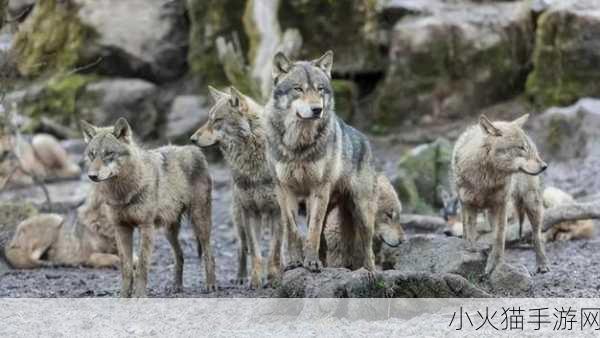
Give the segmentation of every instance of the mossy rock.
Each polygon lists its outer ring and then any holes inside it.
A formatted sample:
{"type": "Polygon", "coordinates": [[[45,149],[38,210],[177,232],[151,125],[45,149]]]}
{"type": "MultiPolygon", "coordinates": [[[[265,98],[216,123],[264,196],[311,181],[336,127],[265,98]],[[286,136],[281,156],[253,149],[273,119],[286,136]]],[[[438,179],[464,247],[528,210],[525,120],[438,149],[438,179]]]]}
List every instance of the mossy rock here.
{"type": "Polygon", "coordinates": [[[28,218],[39,214],[39,211],[30,202],[0,202],[0,249],[2,249],[7,242],[11,239],[18,224],[28,218]]]}
{"type": "Polygon", "coordinates": [[[402,204],[403,208],[403,212],[407,212],[411,213],[415,212],[419,209],[421,209],[424,204],[419,195],[419,193],[413,178],[407,173],[405,171],[399,170],[397,175],[393,181],[392,184],[394,187],[402,204]]]}
{"type": "Polygon", "coordinates": [[[600,62],[600,50],[596,47],[600,42],[600,3],[592,1],[582,1],[577,4],[565,5],[560,4],[544,13],[538,18],[536,44],[533,56],[534,69],[530,74],[527,80],[526,87],[527,94],[539,105],[543,107],[568,105],[583,97],[600,95],[600,73],[597,66],[600,62]]]}
{"type": "Polygon", "coordinates": [[[28,92],[19,106],[22,114],[33,118],[33,125],[29,126],[29,129],[35,130],[37,123],[41,117],[47,117],[52,119],[59,123],[66,125],[74,125],[78,123],[79,117],[77,106],[79,99],[84,91],[86,85],[96,79],[96,77],[89,75],[72,74],[67,76],[57,75],[49,79],[42,85],[34,85],[28,92]]]}
{"type": "Polygon", "coordinates": [[[331,84],[334,92],[335,102],[335,108],[336,114],[346,122],[351,124],[353,117],[357,110],[358,100],[358,89],[355,82],[348,80],[333,80],[331,84]]]}
{"type": "Polygon", "coordinates": [[[95,35],[93,30],[81,23],[77,15],[77,6],[70,0],[63,1],[57,0],[45,0],[37,2],[32,13],[20,27],[14,38],[13,47],[17,55],[17,66],[20,73],[25,76],[35,76],[48,71],[66,71],[82,63],[82,52],[84,43],[95,35]]]}
{"type": "Polygon", "coordinates": [[[327,50],[335,51],[334,62],[334,71],[341,73],[364,73],[381,71],[385,66],[384,56],[380,51],[377,42],[377,31],[378,24],[376,12],[377,0],[364,0],[352,2],[343,1],[321,0],[308,1],[302,0],[288,0],[281,1],[278,16],[283,31],[289,28],[298,28],[302,37],[304,46],[299,57],[303,59],[311,59],[319,57],[327,50]]]}
{"type": "Polygon", "coordinates": [[[243,26],[242,19],[245,8],[239,1],[229,0],[186,0],[188,16],[190,23],[188,62],[190,71],[193,75],[198,76],[210,84],[217,87],[222,87],[229,84],[227,77],[218,57],[215,41],[217,37],[224,36],[230,40],[235,33],[239,40],[243,50],[247,50],[248,43],[243,26]]]}
{"type": "MultiPolygon", "coordinates": [[[[401,158],[398,164],[399,172],[403,174],[405,181],[412,180],[417,191],[419,197],[418,201],[422,201],[425,205],[433,207],[441,207],[441,202],[438,196],[438,189],[442,188],[449,192],[450,187],[449,176],[452,148],[452,146],[448,140],[440,138],[429,144],[424,144],[413,149],[401,158]]],[[[417,202],[414,208],[418,207],[427,209],[426,206],[421,205],[417,202]]]]}
{"type": "Polygon", "coordinates": [[[494,4],[461,4],[449,5],[447,10],[424,16],[407,16],[400,20],[390,33],[390,63],[384,79],[377,89],[375,104],[374,125],[389,127],[401,125],[407,122],[414,124],[419,123],[424,115],[445,119],[457,119],[477,113],[479,109],[510,98],[521,91],[529,66],[534,32],[529,11],[520,3],[498,3],[494,4]]]}

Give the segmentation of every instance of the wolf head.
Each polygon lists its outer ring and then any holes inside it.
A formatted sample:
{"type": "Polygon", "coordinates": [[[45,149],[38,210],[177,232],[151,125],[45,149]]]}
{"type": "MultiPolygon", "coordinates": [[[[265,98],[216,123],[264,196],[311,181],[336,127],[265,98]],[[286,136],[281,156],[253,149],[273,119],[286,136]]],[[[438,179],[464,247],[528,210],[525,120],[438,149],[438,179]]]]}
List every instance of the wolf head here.
{"type": "Polygon", "coordinates": [[[333,51],[328,51],[318,59],[311,61],[300,61],[292,62],[281,52],[275,55],[273,63],[273,100],[275,108],[286,115],[287,119],[293,119],[305,121],[316,120],[327,117],[328,112],[333,111],[333,93],[331,85],[331,72],[333,61],[333,51]]]}
{"type": "Polygon", "coordinates": [[[191,142],[201,147],[210,146],[222,141],[227,138],[234,137],[246,138],[251,132],[251,128],[249,119],[253,113],[250,100],[234,87],[230,87],[229,93],[221,91],[209,86],[209,91],[214,102],[209,112],[209,117],[206,123],[195,132],[191,138],[191,142]]]}
{"type": "Polygon", "coordinates": [[[537,175],[543,172],[548,166],[541,158],[534,143],[525,133],[522,128],[530,114],[526,114],[521,117],[511,122],[492,122],[484,115],[480,116],[479,124],[486,138],[486,146],[489,147],[489,154],[491,157],[491,163],[497,170],[511,173],[522,172],[529,175],[537,175]]]}
{"type": "Polygon", "coordinates": [[[14,236],[6,247],[7,258],[17,267],[21,267],[25,268],[30,267],[30,260],[36,261],[43,258],[44,255],[57,240],[60,232],[63,226],[64,220],[60,215],[54,214],[42,214],[30,218],[24,221],[17,226],[14,236]]]}
{"type": "Polygon", "coordinates": [[[378,209],[376,214],[375,227],[375,236],[387,245],[391,247],[396,247],[407,239],[400,222],[401,204],[392,186],[387,178],[383,176],[378,176],[378,209]]]}
{"type": "Polygon", "coordinates": [[[93,126],[85,121],[81,121],[81,125],[85,141],[87,145],[85,152],[85,156],[88,169],[88,176],[92,181],[97,182],[104,181],[118,176],[128,165],[131,159],[133,140],[132,130],[127,120],[123,118],[119,118],[113,127],[107,127],[101,128],[93,126]]]}

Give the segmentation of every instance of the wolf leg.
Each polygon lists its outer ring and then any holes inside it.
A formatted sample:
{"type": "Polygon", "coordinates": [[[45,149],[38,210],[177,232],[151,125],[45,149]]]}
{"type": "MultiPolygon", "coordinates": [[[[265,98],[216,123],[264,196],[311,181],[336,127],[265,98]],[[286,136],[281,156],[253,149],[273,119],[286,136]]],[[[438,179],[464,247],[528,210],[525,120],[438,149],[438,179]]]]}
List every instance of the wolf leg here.
{"type": "Polygon", "coordinates": [[[505,231],[507,220],[506,209],[506,205],[501,203],[494,208],[490,208],[488,215],[491,224],[495,230],[495,236],[492,250],[488,257],[485,269],[485,274],[489,275],[499,263],[500,263],[504,256],[505,242],[505,231]]]}
{"type": "Polygon", "coordinates": [[[331,184],[325,184],[325,185],[314,190],[309,197],[307,201],[308,221],[308,233],[304,248],[305,257],[303,266],[313,272],[319,272],[322,268],[322,264],[319,258],[319,249],[322,230],[329,203],[331,192],[331,184]]]}
{"type": "Polygon", "coordinates": [[[135,275],[135,283],[134,296],[138,298],[146,296],[146,291],[148,276],[153,248],[154,232],[154,224],[143,224],[139,226],[140,232],[140,244],[138,265],[136,266],[135,275]]]}
{"type": "Polygon", "coordinates": [[[541,230],[543,215],[543,208],[539,202],[534,208],[528,207],[525,210],[532,227],[533,242],[536,255],[536,268],[537,272],[544,273],[548,272],[550,270],[548,264],[543,241],[542,240],[542,235],[541,230]]]}
{"type": "Polygon", "coordinates": [[[262,277],[263,267],[259,236],[260,232],[260,218],[256,215],[246,211],[244,211],[244,218],[247,220],[245,230],[252,262],[251,278],[250,283],[250,288],[255,289],[262,287],[262,277]]]}
{"type": "Polygon", "coordinates": [[[180,229],[180,224],[181,223],[177,222],[167,227],[166,232],[166,237],[172,248],[175,261],[174,282],[172,292],[177,293],[181,292],[183,288],[183,271],[184,259],[182,250],[179,241],[178,237],[180,229]]]}
{"type": "Polygon", "coordinates": [[[267,279],[271,283],[279,277],[281,270],[281,251],[283,232],[282,226],[280,224],[280,216],[276,213],[270,213],[266,214],[263,214],[263,224],[268,224],[271,228],[271,234],[269,254],[268,272],[267,279]]]}
{"type": "Polygon", "coordinates": [[[212,186],[209,176],[195,184],[191,214],[193,228],[196,238],[199,258],[203,260],[205,267],[206,289],[208,292],[215,291],[217,287],[216,282],[215,267],[215,263],[210,240],[212,225],[211,211],[212,213],[211,194],[212,186]]]}
{"type": "Polygon", "coordinates": [[[133,284],[133,228],[129,226],[123,226],[119,225],[115,227],[115,234],[118,252],[121,259],[121,272],[122,276],[120,297],[125,298],[131,297],[133,284]]]}
{"type": "Polygon", "coordinates": [[[281,212],[281,226],[287,230],[288,240],[288,255],[285,270],[293,269],[302,266],[302,259],[303,255],[302,248],[302,241],[297,227],[296,218],[298,206],[298,202],[295,196],[286,189],[280,186],[276,186],[276,193],[281,212]]]}
{"type": "Polygon", "coordinates": [[[247,261],[248,247],[246,234],[244,230],[246,226],[245,221],[242,215],[241,208],[234,202],[232,210],[232,216],[235,229],[239,240],[238,255],[238,267],[237,278],[235,284],[241,285],[245,284],[248,277],[247,265],[247,261]]]}

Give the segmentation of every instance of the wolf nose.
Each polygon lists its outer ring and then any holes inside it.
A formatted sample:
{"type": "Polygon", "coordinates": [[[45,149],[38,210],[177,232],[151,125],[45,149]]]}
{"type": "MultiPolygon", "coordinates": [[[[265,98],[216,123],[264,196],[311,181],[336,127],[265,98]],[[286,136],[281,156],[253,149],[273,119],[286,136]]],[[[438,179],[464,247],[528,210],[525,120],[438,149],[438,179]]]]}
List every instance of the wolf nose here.
{"type": "Polygon", "coordinates": [[[96,174],[89,174],[88,176],[92,181],[97,182],[98,182],[98,175],[96,174]]]}
{"type": "Polygon", "coordinates": [[[198,141],[197,138],[193,137],[191,137],[190,140],[192,144],[197,145],[198,145],[198,141]]]}
{"type": "Polygon", "coordinates": [[[541,167],[541,170],[544,171],[548,168],[548,164],[547,163],[543,163],[541,167]]]}
{"type": "Polygon", "coordinates": [[[314,107],[313,109],[312,107],[312,113],[314,118],[316,118],[320,117],[322,112],[322,108],[318,107],[314,107]]]}

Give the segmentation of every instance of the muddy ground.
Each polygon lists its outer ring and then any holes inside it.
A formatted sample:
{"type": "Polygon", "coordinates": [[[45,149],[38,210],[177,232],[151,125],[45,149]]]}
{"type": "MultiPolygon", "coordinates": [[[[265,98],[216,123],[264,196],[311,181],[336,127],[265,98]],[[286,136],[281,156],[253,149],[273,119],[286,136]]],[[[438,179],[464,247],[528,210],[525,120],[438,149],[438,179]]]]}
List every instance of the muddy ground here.
{"type": "MultiPolygon", "coordinates": [[[[185,257],[184,274],[184,291],[180,294],[171,294],[170,287],[173,277],[174,265],[170,248],[164,236],[157,237],[149,280],[149,295],[157,297],[268,297],[274,292],[272,288],[252,290],[231,283],[237,271],[237,246],[229,215],[229,208],[231,198],[227,170],[222,164],[210,165],[214,181],[213,214],[214,229],[212,237],[217,269],[219,291],[212,293],[204,293],[204,270],[196,254],[195,243],[190,226],[184,226],[180,236],[185,257]]],[[[28,270],[12,270],[0,277],[0,297],[112,297],[118,295],[120,275],[117,270],[104,269],[66,268],[28,270]]],[[[600,248],[600,238],[596,235],[594,239],[547,243],[546,248],[552,269],[549,273],[533,275],[535,285],[533,295],[537,297],[600,297],[600,248]]],[[[545,184],[556,186],[580,197],[600,192],[600,183],[596,178],[600,160],[588,160],[584,162],[553,164],[544,175],[545,184]]],[[[510,248],[506,251],[508,262],[521,262],[531,272],[535,271],[534,253],[529,245],[510,248]]],[[[394,140],[384,139],[373,142],[377,158],[397,158],[404,147],[394,140]]],[[[380,162],[382,169],[389,174],[393,174],[393,161],[380,162]]],[[[10,195],[0,195],[0,198],[30,197],[23,193],[14,192],[10,195]]]]}

